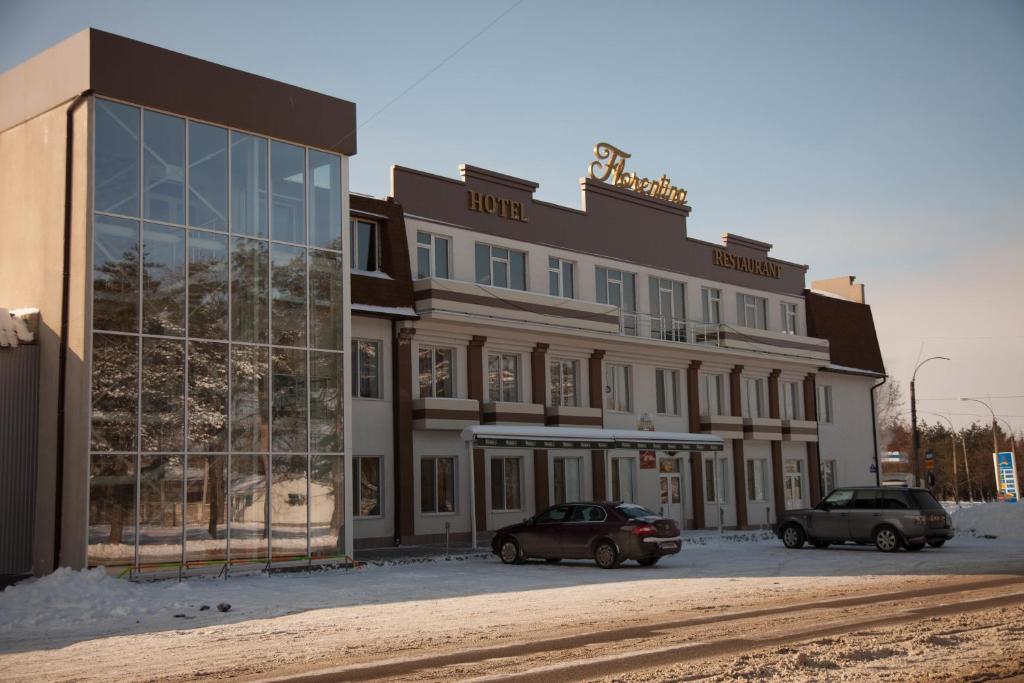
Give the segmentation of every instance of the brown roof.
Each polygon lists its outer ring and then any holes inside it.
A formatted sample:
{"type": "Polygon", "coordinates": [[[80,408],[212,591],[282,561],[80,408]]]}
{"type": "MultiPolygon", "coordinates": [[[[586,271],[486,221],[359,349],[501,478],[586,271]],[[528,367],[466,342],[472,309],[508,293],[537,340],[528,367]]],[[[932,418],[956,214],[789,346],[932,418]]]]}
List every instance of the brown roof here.
{"type": "Polygon", "coordinates": [[[830,343],[831,364],[883,374],[885,370],[876,333],[870,306],[846,300],[805,291],[808,336],[827,339],[830,343]]]}
{"type": "MultiPolygon", "coordinates": [[[[376,222],[379,226],[381,257],[381,271],[391,279],[370,276],[353,273],[351,279],[351,303],[392,308],[414,308],[413,292],[410,261],[404,221],[404,211],[401,205],[390,198],[385,200],[350,194],[350,208],[353,219],[362,218],[376,222]]],[[[356,314],[366,314],[355,309],[356,314]]]]}

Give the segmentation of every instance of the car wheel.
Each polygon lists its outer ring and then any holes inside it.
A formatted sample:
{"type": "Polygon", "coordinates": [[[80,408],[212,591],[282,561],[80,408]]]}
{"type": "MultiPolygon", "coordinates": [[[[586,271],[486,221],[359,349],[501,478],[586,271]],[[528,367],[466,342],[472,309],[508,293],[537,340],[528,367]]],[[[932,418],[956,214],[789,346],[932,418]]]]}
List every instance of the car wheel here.
{"type": "Polygon", "coordinates": [[[556,564],[560,562],[561,562],[561,558],[545,558],[545,562],[551,564],[556,564]]]}
{"type": "Polygon", "coordinates": [[[924,542],[918,542],[914,543],[907,543],[906,547],[908,551],[920,551],[925,547],[926,543],[924,542]]]}
{"type": "Polygon", "coordinates": [[[934,539],[927,542],[928,545],[934,548],[941,548],[945,544],[946,540],[944,539],[934,539]]]}
{"type": "Polygon", "coordinates": [[[888,526],[884,526],[877,529],[874,534],[874,543],[877,549],[884,552],[894,552],[898,550],[900,545],[900,540],[894,528],[888,526]]]}
{"type": "Polygon", "coordinates": [[[802,547],[806,540],[806,536],[802,528],[795,524],[791,524],[784,529],[782,533],[782,539],[786,548],[793,549],[797,549],[802,547]]]}
{"type": "Polygon", "coordinates": [[[824,549],[830,547],[830,542],[826,541],[811,541],[814,548],[820,549],[824,549]]]}
{"type": "Polygon", "coordinates": [[[649,558],[641,559],[637,560],[640,565],[646,567],[650,567],[656,565],[660,558],[658,556],[653,558],[649,558]]]}
{"type": "Polygon", "coordinates": [[[620,562],[616,548],[611,542],[603,541],[596,546],[594,558],[598,566],[604,569],[612,569],[618,566],[620,562]]]}
{"type": "Polygon", "coordinates": [[[516,541],[512,538],[506,538],[501,543],[499,551],[499,555],[502,562],[506,564],[517,564],[520,560],[520,550],[516,541]]]}

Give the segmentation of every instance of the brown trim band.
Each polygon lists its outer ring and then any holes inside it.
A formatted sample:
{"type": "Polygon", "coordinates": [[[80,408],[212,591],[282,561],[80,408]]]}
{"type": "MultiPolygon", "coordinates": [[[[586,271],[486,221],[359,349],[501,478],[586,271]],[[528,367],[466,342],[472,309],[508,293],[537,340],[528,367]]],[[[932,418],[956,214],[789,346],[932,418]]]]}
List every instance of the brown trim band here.
{"type": "Polygon", "coordinates": [[[723,423],[701,422],[701,431],[713,431],[742,432],[745,426],[740,423],[723,423]]]}
{"type": "Polygon", "coordinates": [[[463,420],[477,422],[479,421],[480,415],[478,411],[454,410],[435,409],[415,409],[413,412],[413,420],[420,420],[426,419],[437,420],[463,420]]]}
{"type": "Polygon", "coordinates": [[[818,433],[817,428],[805,427],[784,427],[782,431],[783,435],[817,435],[818,433]]]}
{"type": "Polygon", "coordinates": [[[563,307],[523,302],[512,302],[501,298],[435,289],[431,289],[415,291],[414,297],[416,301],[435,299],[513,310],[518,310],[530,313],[575,319],[586,320],[618,326],[619,321],[617,316],[605,314],[595,314],[563,307]]]}
{"type": "Polygon", "coordinates": [[[487,424],[506,423],[532,424],[543,425],[545,419],[543,414],[501,412],[485,412],[483,415],[483,422],[487,424]]]}
{"type": "Polygon", "coordinates": [[[741,332],[726,330],[719,331],[719,336],[722,341],[728,341],[730,340],[753,344],[759,344],[800,350],[813,351],[828,355],[828,347],[819,345],[810,344],[802,342],[771,338],[764,338],[746,334],[741,332]]]}
{"type": "Polygon", "coordinates": [[[547,426],[590,426],[603,427],[603,419],[600,415],[594,416],[571,416],[559,415],[557,416],[548,416],[546,422],[547,426]]]}
{"type": "Polygon", "coordinates": [[[782,425],[763,425],[743,424],[743,431],[746,433],[763,433],[782,434],[783,430],[782,425]]]}

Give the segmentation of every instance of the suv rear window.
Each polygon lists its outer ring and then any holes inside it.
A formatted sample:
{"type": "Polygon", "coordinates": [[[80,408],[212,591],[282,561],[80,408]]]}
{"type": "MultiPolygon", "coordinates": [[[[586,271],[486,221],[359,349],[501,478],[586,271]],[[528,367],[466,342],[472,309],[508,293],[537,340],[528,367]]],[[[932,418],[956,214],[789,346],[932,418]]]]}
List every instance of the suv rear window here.
{"type": "Polygon", "coordinates": [[[910,491],[911,494],[919,510],[943,510],[942,506],[938,503],[932,494],[926,491],[910,491]]]}

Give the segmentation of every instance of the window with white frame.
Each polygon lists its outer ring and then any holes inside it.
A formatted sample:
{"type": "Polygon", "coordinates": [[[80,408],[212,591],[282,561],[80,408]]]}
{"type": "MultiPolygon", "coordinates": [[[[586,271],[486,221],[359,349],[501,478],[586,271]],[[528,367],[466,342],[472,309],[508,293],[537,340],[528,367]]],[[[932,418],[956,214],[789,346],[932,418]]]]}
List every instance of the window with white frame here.
{"type": "Polygon", "coordinates": [[[792,509],[802,507],[803,495],[802,479],[803,473],[803,461],[794,459],[787,459],[784,463],[784,478],[783,476],[785,504],[786,509],[792,509]]]}
{"type": "Polygon", "coordinates": [[[488,358],[488,384],[490,400],[496,402],[517,402],[521,401],[520,376],[520,354],[506,353],[489,353],[488,358]]]}
{"type": "Polygon", "coordinates": [[[701,373],[700,378],[700,407],[701,415],[712,416],[725,415],[725,378],[723,374],[717,374],[701,373]]]}
{"type": "Polygon", "coordinates": [[[609,304],[620,308],[620,324],[622,333],[635,336],[638,331],[636,308],[635,281],[635,274],[601,266],[596,266],[596,279],[597,299],[598,303],[609,304]]]}
{"type": "Polygon", "coordinates": [[[613,500],[628,503],[634,502],[635,496],[635,475],[636,459],[631,457],[614,457],[610,458],[611,466],[611,491],[613,500]]]}
{"type": "Polygon", "coordinates": [[[450,278],[450,238],[420,231],[417,235],[417,278],[421,279],[433,277],[446,279],[450,278]]]}
{"type": "Polygon", "coordinates": [[[651,322],[651,338],[679,341],[686,341],[685,312],[685,287],[683,283],[661,278],[649,277],[649,287],[651,322]]]}
{"type": "Polygon", "coordinates": [[[579,405],[578,385],[579,371],[579,364],[577,360],[553,359],[549,362],[551,406],[564,406],[575,407],[579,405]]]}
{"type": "Polygon", "coordinates": [[[748,500],[752,502],[767,502],[768,478],[768,460],[763,458],[755,458],[746,461],[747,473],[747,490],[748,500]]]}
{"type": "Polygon", "coordinates": [[[376,222],[361,220],[353,220],[350,225],[351,269],[355,271],[376,272],[380,270],[380,256],[379,227],[376,222]]]}
{"type": "Polygon", "coordinates": [[[556,257],[549,257],[548,262],[549,284],[549,293],[553,296],[569,298],[574,298],[575,264],[571,261],[556,257]]]}
{"type": "Polygon", "coordinates": [[[701,290],[702,312],[704,323],[711,324],[717,324],[721,322],[721,290],[716,288],[702,287],[701,290]]]}
{"type": "Polygon", "coordinates": [[[767,301],[765,298],[743,293],[737,293],[737,308],[738,324],[747,327],[761,329],[767,329],[767,301]]]}
{"type": "Polygon", "coordinates": [[[680,415],[679,394],[680,374],[678,370],[673,370],[661,368],[656,368],[655,372],[656,386],[656,410],[658,414],[667,415],[680,415]]]}
{"type": "Polygon", "coordinates": [[[450,348],[426,346],[419,346],[419,397],[424,398],[454,398],[455,394],[454,375],[454,349],[450,348]]]}
{"type": "Polygon", "coordinates": [[[782,381],[779,385],[780,394],[781,416],[783,419],[794,420],[802,419],[803,412],[802,408],[800,388],[799,382],[789,381],[782,381]]]}
{"type": "Polygon", "coordinates": [[[789,302],[781,302],[782,332],[788,334],[798,335],[798,323],[797,304],[789,302]]]}
{"type": "Polygon", "coordinates": [[[496,456],[491,458],[491,510],[496,511],[516,511],[522,509],[522,487],[521,482],[522,458],[509,456],[496,456]]]}
{"type": "Polygon", "coordinates": [[[425,457],[421,458],[420,500],[422,513],[432,514],[445,513],[454,513],[456,509],[456,457],[425,457]]]}
{"type": "Polygon", "coordinates": [[[743,383],[743,400],[742,411],[743,417],[752,418],[757,418],[764,417],[766,413],[764,406],[764,382],[763,378],[757,378],[745,377],[743,383]]]}
{"type": "Polygon", "coordinates": [[[554,503],[558,504],[578,501],[582,499],[582,459],[578,457],[554,457],[553,462],[553,483],[554,503]]]}
{"type": "Polygon", "coordinates": [[[823,496],[827,495],[833,491],[838,485],[836,476],[837,468],[837,461],[833,459],[820,460],[821,472],[821,490],[823,496]]]}
{"type": "Polygon", "coordinates": [[[480,284],[526,291],[526,253],[501,247],[477,243],[475,251],[476,273],[476,282],[480,284]]]}
{"type": "Polygon", "coordinates": [[[377,456],[355,456],[352,461],[353,473],[353,516],[358,517],[375,517],[382,515],[381,482],[381,458],[377,456]]]}
{"type": "Polygon", "coordinates": [[[705,496],[706,503],[712,503],[729,504],[728,478],[728,462],[726,458],[721,456],[704,460],[705,496]]]}
{"type": "Polygon", "coordinates": [[[366,398],[377,399],[381,398],[381,370],[380,359],[381,341],[352,340],[352,394],[354,398],[366,398]]]}
{"type": "Polygon", "coordinates": [[[610,411],[627,413],[632,412],[632,393],[631,389],[632,371],[631,367],[625,365],[607,364],[605,368],[605,408],[610,411]]]}
{"type": "Polygon", "coordinates": [[[834,415],[833,412],[833,400],[832,387],[828,385],[819,385],[817,387],[817,421],[822,423],[829,424],[833,422],[834,415]]]}

